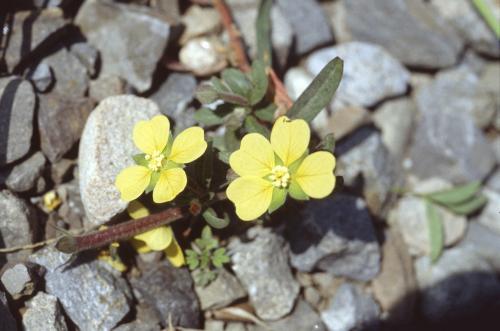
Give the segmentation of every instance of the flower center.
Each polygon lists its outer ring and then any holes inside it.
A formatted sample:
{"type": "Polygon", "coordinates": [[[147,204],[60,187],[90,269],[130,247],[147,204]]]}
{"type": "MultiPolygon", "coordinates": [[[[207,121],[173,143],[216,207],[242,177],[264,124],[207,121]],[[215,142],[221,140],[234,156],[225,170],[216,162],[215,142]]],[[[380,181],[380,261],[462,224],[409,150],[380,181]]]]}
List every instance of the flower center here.
{"type": "Polygon", "coordinates": [[[145,159],[149,161],[148,164],[148,168],[153,171],[158,171],[162,166],[162,162],[164,158],[164,155],[159,151],[154,151],[151,155],[147,154],[145,157],[145,159]]]}
{"type": "Polygon", "coordinates": [[[290,182],[290,174],[288,168],[284,166],[280,165],[276,166],[272,169],[270,177],[269,177],[272,182],[273,186],[274,186],[278,188],[287,188],[290,182]]]}

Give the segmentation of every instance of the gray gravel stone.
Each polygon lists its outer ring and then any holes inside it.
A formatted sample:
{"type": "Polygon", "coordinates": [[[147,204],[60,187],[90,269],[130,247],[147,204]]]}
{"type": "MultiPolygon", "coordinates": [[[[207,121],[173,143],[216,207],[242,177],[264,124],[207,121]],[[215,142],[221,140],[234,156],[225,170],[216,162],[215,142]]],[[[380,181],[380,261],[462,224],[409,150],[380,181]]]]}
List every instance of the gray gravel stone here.
{"type": "Polygon", "coordinates": [[[5,52],[5,61],[10,72],[22,61],[26,59],[35,52],[43,49],[57,41],[60,38],[69,22],[63,18],[64,12],[59,8],[49,8],[41,11],[23,11],[15,13],[8,44],[5,52]]]}
{"type": "Polygon", "coordinates": [[[335,94],[334,105],[341,105],[372,106],[386,98],[403,94],[406,92],[410,76],[409,72],[391,55],[381,47],[373,44],[360,42],[349,42],[332,47],[321,49],[311,54],[306,61],[306,67],[308,71],[312,76],[316,76],[326,64],[337,56],[345,60],[344,65],[344,69],[343,80],[335,94]]]}
{"type": "Polygon", "coordinates": [[[88,88],[89,80],[85,66],[71,53],[65,47],[60,47],[58,50],[43,60],[52,68],[56,82],[53,90],[52,91],[57,93],[70,99],[75,98],[80,98],[84,96],[88,88]]]}
{"type": "Polygon", "coordinates": [[[463,318],[479,312],[493,302],[498,301],[500,294],[500,282],[497,278],[491,266],[476,254],[472,247],[457,247],[445,251],[436,263],[432,264],[429,257],[422,257],[415,261],[415,268],[421,295],[420,306],[424,317],[433,321],[451,321],[456,318],[463,318]]]}
{"type": "Polygon", "coordinates": [[[2,274],[0,279],[6,291],[15,299],[17,299],[24,295],[29,295],[33,292],[34,286],[34,282],[32,278],[32,275],[28,267],[24,264],[18,263],[11,267],[6,269],[2,274]]]}
{"type": "MultiPolygon", "coordinates": [[[[421,0],[382,0],[378,1],[364,0],[345,0],[345,21],[346,29],[352,39],[375,43],[380,45],[405,64],[413,67],[436,68],[448,67],[455,64],[463,47],[463,42],[446,20],[437,14],[435,8],[421,0]]],[[[373,61],[375,65],[379,61],[373,61]]]]}
{"type": "Polygon", "coordinates": [[[68,330],[65,320],[56,297],[42,292],[40,292],[26,304],[28,308],[23,315],[23,322],[24,330],[29,331],[35,331],[39,330],[50,331],[64,331],[68,330]]]}
{"type": "Polygon", "coordinates": [[[131,298],[131,292],[126,282],[117,271],[104,262],[96,260],[86,263],[72,263],[65,265],[72,256],[60,252],[52,247],[47,247],[30,256],[30,261],[38,264],[46,268],[45,285],[47,293],[57,297],[67,314],[80,330],[84,331],[103,330],[110,330],[130,311],[129,302],[131,298]]]}
{"type": "Polygon", "coordinates": [[[136,307],[136,317],[134,321],[120,325],[112,331],[161,331],[162,329],[160,326],[160,321],[154,308],[144,303],[139,303],[136,307]]]}
{"type": "Polygon", "coordinates": [[[144,301],[156,309],[158,316],[162,322],[163,326],[168,326],[169,315],[171,317],[173,325],[189,328],[198,328],[200,319],[200,311],[196,295],[193,289],[193,281],[189,273],[186,268],[176,268],[170,265],[168,261],[164,261],[157,264],[151,269],[147,271],[139,278],[131,280],[132,285],[140,300],[144,301]]]}
{"type": "Polygon", "coordinates": [[[461,242],[460,247],[471,247],[477,255],[487,261],[498,274],[500,271],[500,256],[498,253],[500,250],[500,236],[487,227],[482,225],[477,222],[470,222],[468,228],[466,236],[461,242]]]}
{"type": "Polygon", "coordinates": [[[196,286],[195,290],[200,302],[201,309],[205,310],[213,308],[219,308],[227,306],[233,302],[246,296],[246,293],[244,289],[237,279],[230,273],[224,269],[220,269],[217,278],[205,287],[200,286],[196,286]]]}
{"type": "Polygon", "coordinates": [[[343,276],[358,280],[367,281],[374,278],[380,270],[380,250],[376,238],[370,215],[363,201],[353,196],[337,194],[332,198],[309,201],[301,211],[297,211],[297,216],[287,221],[287,233],[291,248],[291,265],[302,271],[310,271],[316,268],[333,274],[337,276],[343,276]]]}
{"type": "MultiPolygon", "coordinates": [[[[37,223],[36,214],[32,207],[16,196],[8,190],[2,190],[0,193],[0,241],[2,247],[12,247],[22,245],[30,244],[33,242],[35,235],[35,224],[37,223]]],[[[8,261],[23,260],[30,254],[30,250],[24,250],[8,254],[6,257],[8,261]]]]}
{"type": "Polygon", "coordinates": [[[246,289],[258,317],[265,320],[275,320],[281,318],[292,311],[296,299],[299,293],[299,285],[293,277],[288,262],[288,246],[282,237],[274,233],[269,229],[258,227],[254,227],[248,230],[247,235],[252,241],[245,243],[237,239],[228,244],[234,271],[246,289]]]}
{"type": "Polygon", "coordinates": [[[497,192],[498,193],[500,193],[500,169],[498,169],[489,177],[487,183],[486,181],[486,186],[491,189],[497,192]]]}
{"type": "Polygon", "coordinates": [[[119,77],[115,75],[110,75],[102,74],[95,80],[90,81],[89,92],[89,97],[98,102],[99,102],[110,96],[115,96],[125,94],[126,88],[126,82],[119,77]]]}
{"type": "Polygon", "coordinates": [[[329,331],[371,330],[377,330],[379,326],[377,321],[380,313],[380,309],[376,302],[358,286],[347,283],[345,283],[340,286],[335,295],[332,299],[328,308],[321,312],[321,317],[329,331]]]}
{"type": "Polygon", "coordinates": [[[23,192],[27,191],[31,189],[35,186],[36,182],[41,175],[43,170],[45,166],[46,161],[43,153],[38,151],[26,160],[23,162],[13,167],[7,178],[5,182],[6,186],[11,190],[17,192],[23,192]]]}
{"type": "Polygon", "coordinates": [[[492,190],[484,189],[482,193],[487,197],[488,201],[480,213],[475,219],[481,224],[487,227],[493,231],[498,235],[500,235],[500,194],[492,190]]]}
{"type": "Polygon", "coordinates": [[[98,50],[86,42],[77,42],[79,43],[72,44],[70,48],[70,52],[78,59],[87,70],[88,74],[92,77],[96,75],[97,71],[97,66],[99,59],[99,54],[98,50]]]}
{"type": "Polygon", "coordinates": [[[13,77],[0,78],[0,166],[10,163],[26,155],[30,148],[33,131],[33,117],[36,101],[36,96],[30,83],[18,77],[12,76],[13,77]]]}
{"type": "Polygon", "coordinates": [[[115,184],[115,179],[119,172],[125,168],[134,164],[132,156],[139,152],[132,141],[132,133],[134,125],[140,120],[147,120],[160,113],[156,104],[146,99],[133,96],[132,95],[110,97],[102,101],[94,111],[90,114],[81,137],[79,152],[79,175],[81,195],[90,226],[102,225],[114,216],[125,210],[127,203],[121,199],[115,184]]]}
{"type": "Polygon", "coordinates": [[[84,2],[75,19],[75,23],[82,31],[88,41],[100,51],[102,64],[102,73],[117,75],[125,79],[139,91],[143,92],[150,88],[154,71],[166,47],[171,31],[171,25],[164,17],[148,7],[129,4],[124,4],[106,0],[89,0],[84,2]]]}
{"type": "Polygon", "coordinates": [[[38,92],[46,92],[51,86],[54,81],[54,75],[52,70],[50,66],[45,62],[41,62],[34,68],[33,72],[29,72],[28,77],[33,83],[38,92]]]}
{"type": "Polygon", "coordinates": [[[8,331],[15,330],[16,330],[16,322],[9,309],[7,300],[5,294],[2,292],[0,292],[0,321],[2,321],[2,330],[8,331]]]}
{"type": "Polygon", "coordinates": [[[422,179],[438,176],[454,183],[484,179],[494,166],[495,161],[492,148],[488,143],[483,134],[477,127],[471,115],[465,112],[450,109],[446,111],[439,108],[424,108],[426,103],[421,102],[421,98],[430,99],[419,93],[417,99],[420,113],[420,117],[412,140],[413,144],[410,149],[410,156],[412,163],[412,173],[422,179]]]}
{"type": "Polygon", "coordinates": [[[316,0],[278,0],[277,4],[291,26],[295,36],[295,50],[298,55],[302,55],[318,47],[333,42],[333,34],[329,22],[322,9],[316,0]]]}

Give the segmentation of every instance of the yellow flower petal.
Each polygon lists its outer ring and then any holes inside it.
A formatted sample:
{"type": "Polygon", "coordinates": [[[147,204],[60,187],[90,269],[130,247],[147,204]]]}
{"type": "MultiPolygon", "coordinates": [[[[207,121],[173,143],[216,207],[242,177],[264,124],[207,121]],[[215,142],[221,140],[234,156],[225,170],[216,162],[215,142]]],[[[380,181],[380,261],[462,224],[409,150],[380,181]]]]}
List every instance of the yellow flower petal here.
{"type": "Polygon", "coordinates": [[[291,120],[284,116],[280,116],[276,121],[271,132],[271,144],[275,152],[283,162],[286,167],[302,156],[308,147],[310,138],[310,130],[307,122],[301,119],[291,120]]]}
{"type": "Polygon", "coordinates": [[[261,135],[256,133],[251,133],[244,136],[241,143],[240,149],[231,154],[230,159],[229,159],[231,168],[240,176],[251,176],[264,177],[270,173],[275,164],[274,153],[271,145],[268,140],[261,135]]]}
{"type": "Polygon", "coordinates": [[[180,267],[184,265],[185,265],[185,260],[183,252],[181,248],[178,243],[174,237],[170,245],[166,248],[165,253],[166,256],[174,267],[180,267]]]}
{"type": "Polygon", "coordinates": [[[151,252],[151,250],[143,241],[132,238],[130,241],[135,250],[139,253],[142,254],[151,252]]]}
{"type": "Polygon", "coordinates": [[[204,138],[204,130],[199,127],[190,127],[181,132],[178,136],[174,139],[171,152],[169,156],[169,159],[177,163],[185,164],[193,161],[200,157],[205,151],[207,147],[207,144],[204,138]]]}
{"type": "Polygon", "coordinates": [[[329,195],[334,190],[336,178],[333,173],[333,170],[335,166],[335,158],[331,153],[323,151],[316,152],[309,155],[305,158],[295,173],[294,178],[307,195],[313,198],[323,198],[329,195]]]}
{"type": "Polygon", "coordinates": [[[226,191],[228,199],[234,203],[236,208],[236,213],[240,219],[247,221],[256,219],[266,212],[271,203],[273,188],[272,184],[268,181],[258,177],[240,177],[230,183],[226,191]]]}
{"type": "Polygon", "coordinates": [[[186,186],[187,182],[187,178],[185,173],[183,169],[179,168],[172,168],[167,170],[163,170],[161,173],[157,183],[154,188],[153,193],[153,201],[157,203],[161,203],[170,201],[174,199],[177,195],[183,191],[186,186]]]}
{"type": "Polygon", "coordinates": [[[151,250],[157,251],[161,251],[167,248],[171,244],[173,237],[173,232],[171,228],[166,226],[162,226],[141,234],[134,236],[134,239],[140,240],[144,242],[151,250]]]}
{"type": "Polygon", "coordinates": [[[137,219],[145,217],[149,215],[150,215],[150,213],[148,209],[140,202],[136,200],[132,201],[131,201],[127,207],[127,211],[130,217],[134,219],[137,219]]]}
{"type": "Polygon", "coordinates": [[[115,184],[121,194],[121,199],[125,201],[131,201],[139,197],[144,191],[148,185],[150,181],[151,176],[151,172],[148,168],[141,166],[132,166],[121,171],[116,178],[115,184]]]}
{"type": "Polygon", "coordinates": [[[165,147],[168,141],[170,126],[168,118],[163,115],[158,115],[147,121],[139,121],[135,126],[133,132],[133,140],[136,146],[143,152],[147,154],[152,154],[156,151],[162,151],[165,147]]]}

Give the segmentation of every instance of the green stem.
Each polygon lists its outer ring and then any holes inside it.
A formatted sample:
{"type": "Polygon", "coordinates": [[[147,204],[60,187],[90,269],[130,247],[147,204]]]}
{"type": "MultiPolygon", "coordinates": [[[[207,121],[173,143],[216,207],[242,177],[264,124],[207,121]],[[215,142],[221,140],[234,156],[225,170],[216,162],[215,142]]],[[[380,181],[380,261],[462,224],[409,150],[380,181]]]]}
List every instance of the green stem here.
{"type": "Polygon", "coordinates": [[[496,38],[500,38],[500,23],[496,18],[492,11],[485,1],[486,0],[472,0],[477,10],[481,15],[489,27],[494,33],[496,37],[496,38]]]}

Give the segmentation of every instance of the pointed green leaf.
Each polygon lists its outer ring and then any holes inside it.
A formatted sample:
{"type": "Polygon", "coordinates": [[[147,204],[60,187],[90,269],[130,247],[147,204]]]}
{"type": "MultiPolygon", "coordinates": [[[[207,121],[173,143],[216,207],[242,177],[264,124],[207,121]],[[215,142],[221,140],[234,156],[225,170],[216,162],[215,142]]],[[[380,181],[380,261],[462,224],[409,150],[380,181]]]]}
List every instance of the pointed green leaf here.
{"type": "Polygon", "coordinates": [[[245,130],[249,133],[258,133],[264,136],[265,137],[269,137],[270,133],[269,129],[260,123],[258,122],[256,118],[252,116],[247,116],[244,123],[245,130]]]}
{"type": "Polygon", "coordinates": [[[222,218],[218,217],[216,213],[212,208],[209,208],[204,211],[202,215],[205,220],[208,224],[214,228],[219,229],[220,229],[224,228],[229,225],[230,220],[227,214],[223,215],[226,217],[222,218]]]}
{"type": "Polygon", "coordinates": [[[454,213],[460,215],[467,215],[471,214],[481,208],[486,204],[488,200],[484,195],[480,194],[480,195],[475,196],[471,199],[456,205],[446,205],[446,208],[453,212],[454,213]]]}
{"type": "Polygon", "coordinates": [[[212,84],[208,83],[201,83],[197,88],[195,92],[195,96],[201,104],[208,104],[213,102],[219,99],[219,95],[217,91],[215,89],[212,84]]]}
{"type": "Polygon", "coordinates": [[[259,119],[263,121],[270,122],[274,122],[274,115],[277,107],[274,103],[270,103],[270,104],[263,108],[254,111],[255,116],[259,119]]]}
{"type": "Polygon", "coordinates": [[[341,81],[343,70],[343,61],[337,57],[328,63],[314,79],[304,92],[300,96],[289,111],[288,116],[294,119],[301,118],[309,122],[313,120],[321,110],[325,108],[330,102],[341,81]]]}
{"type": "Polygon", "coordinates": [[[436,262],[442,252],[444,246],[444,242],[443,223],[440,215],[436,207],[429,201],[425,199],[427,218],[429,231],[430,251],[430,257],[432,262],[436,262]]]}
{"type": "Polygon", "coordinates": [[[215,112],[207,108],[201,108],[200,110],[196,111],[194,115],[194,119],[199,123],[206,126],[220,125],[224,122],[223,118],[218,116],[215,112]]]}
{"type": "Polygon", "coordinates": [[[287,194],[287,190],[282,188],[274,188],[273,191],[271,203],[269,207],[268,212],[271,213],[280,208],[286,201],[287,194]]]}
{"type": "Polygon", "coordinates": [[[251,90],[249,100],[250,98],[250,104],[254,105],[260,102],[265,95],[267,91],[268,85],[268,79],[265,68],[263,62],[259,60],[255,60],[252,64],[252,69],[250,73],[250,76],[253,86],[251,90]]]}
{"type": "Polygon", "coordinates": [[[238,139],[234,130],[226,130],[225,134],[224,135],[224,141],[227,153],[228,152],[232,152],[239,148],[240,144],[240,142],[238,139]]]}
{"type": "Polygon", "coordinates": [[[256,30],[257,58],[261,60],[266,66],[271,66],[272,56],[271,39],[271,20],[270,18],[273,1],[271,0],[261,0],[259,6],[258,13],[256,21],[256,30]]]}
{"type": "Polygon", "coordinates": [[[204,239],[210,239],[214,236],[212,236],[212,231],[210,227],[208,226],[204,226],[203,230],[202,228],[202,233],[201,238],[204,239]]]}
{"type": "Polygon", "coordinates": [[[145,159],[146,154],[142,153],[141,154],[137,154],[132,157],[134,161],[136,164],[141,166],[148,167],[149,161],[145,159]]]}
{"type": "Polygon", "coordinates": [[[249,100],[248,102],[247,98],[231,92],[220,92],[219,95],[220,99],[229,103],[230,103],[238,105],[245,106],[249,105],[249,100]]]}
{"type": "Polygon", "coordinates": [[[227,92],[231,92],[228,86],[226,85],[225,85],[223,81],[216,77],[212,77],[210,81],[210,82],[215,90],[219,93],[227,92]]]}
{"type": "Polygon", "coordinates": [[[466,201],[470,199],[480,190],[481,184],[479,181],[475,181],[468,184],[436,192],[430,194],[426,194],[425,196],[435,202],[447,206],[453,204],[459,204],[466,201]]]}
{"type": "Polygon", "coordinates": [[[323,139],[319,145],[319,149],[322,150],[329,151],[327,152],[333,153],[335,148],[335,138],[333,133],[328,133],[323,139]]]}
{"type": "Polygon", "coordinates": [[[305,193],[297,182],[292,179],[292,180],[288,189],[288,191],[290,195],[293,199],[300,200],[309,200],[309,196],[305,193]]]}
{"type": "Polygon", "coordinates": [[[234,93],[246,98],[249,95],[252,88],[252,84],[245,74],[239,70],[233,68],[229,68],[222,71],[221,77],[224,81],[234,93]]]}

